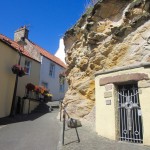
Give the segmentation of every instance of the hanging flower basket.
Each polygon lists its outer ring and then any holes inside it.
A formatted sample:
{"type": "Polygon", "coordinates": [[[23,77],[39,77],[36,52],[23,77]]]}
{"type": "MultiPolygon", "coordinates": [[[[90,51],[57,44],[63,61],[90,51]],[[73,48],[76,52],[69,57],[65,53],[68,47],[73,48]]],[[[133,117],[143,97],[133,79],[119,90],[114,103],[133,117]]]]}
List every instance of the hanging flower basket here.
{"type": "Polygon", "coordinates": [[[25,75],[25,71],[24,68],[17,64],[12,67],[12,71],[13,73],[19,75],[17,76],[21,77],[25,75]]]}
{"type": "Polygon", "coordinates": [[[22,67],[18,74],[19,77],[21,77],[25,75],[26,74],[24,69],[22,67]]]}
{"type": "Polygon", "coordinates": [[[12,67],[12,71],[14,74],[18,74],[21,69],[21,66],[20,66],[16,64],[17,65],[15,65],[12,67]]]}

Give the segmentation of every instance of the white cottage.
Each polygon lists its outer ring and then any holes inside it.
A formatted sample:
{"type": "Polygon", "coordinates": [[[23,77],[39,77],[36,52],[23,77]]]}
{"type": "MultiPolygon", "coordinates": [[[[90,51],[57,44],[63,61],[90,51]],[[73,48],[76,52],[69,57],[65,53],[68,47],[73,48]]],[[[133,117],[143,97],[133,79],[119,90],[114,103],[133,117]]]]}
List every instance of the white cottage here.
{"type": "MultiPolygon", "coordinates": [[[[20,28],[16,31],[15,30],[15,35],[14,39],[20,44],[24,46],[27,51],[34,57],[36,57],[36,59],[39,59],[41,63],[40,74],[40,79],[39,84],[44,86],[52,93],[53,97],[52,99],[55,100],[60,100],[64,98],[65,93],[67,89],[67,83],[66,81],[62,82],[60,82],[60,77],[59,75],[66,71],[66,65],[57,57],[51,54],[47,51],[41,47],[30,40],[28,39],[28,35],[29,31],[25,26],[20,28]]],[[[31,65],[30,63],[29,67],[31,65]]]]}

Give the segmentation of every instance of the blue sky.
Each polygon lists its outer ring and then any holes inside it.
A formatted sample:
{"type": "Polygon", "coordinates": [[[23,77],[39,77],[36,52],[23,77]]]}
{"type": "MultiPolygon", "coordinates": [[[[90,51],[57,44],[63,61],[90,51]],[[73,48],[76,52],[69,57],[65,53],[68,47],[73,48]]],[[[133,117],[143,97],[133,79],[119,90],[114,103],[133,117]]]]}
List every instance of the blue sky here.
{"type": "Polygon", "coordinates": [[[13,39],[15,30],[24,25],[30,25],[29,30],[30,30],[29,35],[29,39],[47,50],[51,53],[54,54],[58,48],[59,40],[64,34],[65,32],[66,31],[74,25],[84,12],[86,3],[87,0],[27,0],[23,1],[17,0],[3,0],[2,2],[1,0],[0,19],[0,33],[5,35],[12,39],[13,39]]]}

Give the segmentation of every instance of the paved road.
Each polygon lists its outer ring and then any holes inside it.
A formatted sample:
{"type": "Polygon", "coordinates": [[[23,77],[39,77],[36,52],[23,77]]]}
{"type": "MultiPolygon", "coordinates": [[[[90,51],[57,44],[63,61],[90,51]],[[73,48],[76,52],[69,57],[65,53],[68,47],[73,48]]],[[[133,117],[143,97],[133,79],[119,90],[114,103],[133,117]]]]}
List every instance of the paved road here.
{"type": "Polygon", "coordinates": [[[109,140],[105,138],[99,136],[93,131],[87,127],[85,126],[81,126],[83,127],[78,128],[78,130],[81,142],[79,143],[77,142],[77,138],[76,133],[74,129],[66,129],[65,136],[65,144],[63,147],[60,142],[59,145],[59,147],[58,145],[59,150],[150,150],[150,146],[145,146],[141,144],[133,144],[125,142],[120,142],[109,140]]]}
{"type": "Polygon", "coordinates": [[[60,124],[56,117],[58,113],[58,109],[44,115],[40,114],[33,114],[29,116],[17,117],[16,121],[21,121],[15,123],[15,119],[10,121],[9,124],[5,125],[1,125],[6,123],[0,122],[0,150],[56,150],[57,148],[58,143],[60,135],[60,124]]]}

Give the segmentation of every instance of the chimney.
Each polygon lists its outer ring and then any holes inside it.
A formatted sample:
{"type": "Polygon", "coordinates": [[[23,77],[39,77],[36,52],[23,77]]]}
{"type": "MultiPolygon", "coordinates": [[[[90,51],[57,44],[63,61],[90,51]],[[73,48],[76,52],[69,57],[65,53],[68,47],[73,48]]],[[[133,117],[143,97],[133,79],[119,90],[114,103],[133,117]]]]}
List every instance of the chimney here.
{"type": "Polygon", "coordinates": [[[21,27],[17,30],[15,31],[14,36],[14,41],[19,42],[17,43],[24,42],[26,38],[27,39],[28,39],[28,35],[29,31],[26,26],[22,26],[24,27],[21,27]]]}

